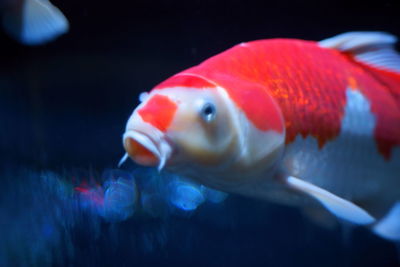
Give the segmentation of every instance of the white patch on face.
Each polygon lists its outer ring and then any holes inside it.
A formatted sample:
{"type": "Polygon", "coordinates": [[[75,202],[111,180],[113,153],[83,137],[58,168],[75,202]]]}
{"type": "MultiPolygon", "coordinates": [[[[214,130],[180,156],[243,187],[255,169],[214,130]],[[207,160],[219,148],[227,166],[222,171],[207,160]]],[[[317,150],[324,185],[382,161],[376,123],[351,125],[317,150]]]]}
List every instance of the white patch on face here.
{"type": "Polygon", "coordinates": [[[154,94],[165,95],[170,99],[178,104],[178,108],[170,125],[166,132],[168,139],[176,145],[176,152],[171,160],[171,165],[187,163],[198,163],[203,169],[209,167],[214,167],[214,165],[221,165],[226,161],[230,160],[223,155],[228,154],[232,146],[234,135],[229,117],[229,113],[226,109],[225,104],[221,100],[215,88],[204,88],[200,89],[183,87],[173,87],[169,88],[157,89],[151,91],[150,96],[154,94]],[[212,118],[208,119],[203,112],[208,105],[214,110],[212,118]]]}
{"type": "MultiPolygon", "coordinates": [[[[236,106],[229,96],[225,89],[221,88],[222,87],[217,87],[217,90],[219,94],[222,98],[227,108],[227,109],[231,116],[234,130],[238,133],[237,138],[237,142],[239,147],[243,148],[244,147],[246,146],[243,134],[241,133],[243,132],[241,129],[246,126],[242,124],[242,119],[240,117],[238,110],[236,106]]],[[[242,152],[242,154],[244,150],[242,148],[242,152]]]]}
{"type": "Polygon", "coordinates": [[[191,178],[205,185],[225,191],[242,193],[243,184],[254,184],[256,180],[267,178],[272,166],[281,158],[285,134],[272,131],[260,131],[248,120],[246,116],[236,105],[229,96],[224,88],[219,87],[199,90],[182,87],[173,87],[171,88],[155,89],[150,92],[149,99],[154,94],[166,95],[178,104],[179,108],[166,134],[171,142],[177,146],[177,152],[171,158],[170,165],[166,164],[169,170],[191,178]],[[207,122],[201,120],[200,113],[205,103],[214,103],[216,110],[216,118],[207,128],[207,122]],[[207,133],[211,129],[213,134],[208,137],[207,133]]]}
{"type": "Polygon", "coordinates": [[[204,184],[217,189],[228,192],[233,192],[248,195],[252,195],[249,189],[261,180],[267,179],[274,174],[272,170],[280,158],[282,151],[285,138],[285,134],[278,133],[274,131],[261,131],[254,126],[232,100],[224,88],[218,86],[216,89],[225,109],[228,114],[231,125],[231,129],[234,133],[236,143],[235,148],[230,155],[226,155],[226,159],[224,164],[213,166],[213,170],[207,169],[205,173],[196,169],[196,175],[200,174],[197,180],[204,184]]]}
{"type": "MultiPolygon", "coordinates": [[[[344,198],[358,200],[367,200],[369,196],[377,197],[400,198],[400,181],[399,177],[400,169],[400,148],[395,148],[390,162],[385,161],[383,156],[378,152],[374,136],[376,121],[375,115],[371,111],[369,100],[358,90],[347,89],[347,99],[340,134],[336,139],[328,142],[320,150],[316,139],[310,136],[302,138],[299,134],[293,143],[288,145],[284,157],[284,167],[291,175],[312,183],[344,198]]],[[[381,198],[375,201],[383,201],[381,198]]]]}
{"type": "Polygon", "coordinates": [[[238,135],[239,159],[241,160],[243,165],[250,165],[276,150],[284,143],[285,133],[281,134],[274,131],[262,131],[257,129],[248,119],[242,111],[238,109],[227,93],[223,88],[218,88],[218,91],[225,101],[227,107],[232,117],[234,128],[238,135]]]}

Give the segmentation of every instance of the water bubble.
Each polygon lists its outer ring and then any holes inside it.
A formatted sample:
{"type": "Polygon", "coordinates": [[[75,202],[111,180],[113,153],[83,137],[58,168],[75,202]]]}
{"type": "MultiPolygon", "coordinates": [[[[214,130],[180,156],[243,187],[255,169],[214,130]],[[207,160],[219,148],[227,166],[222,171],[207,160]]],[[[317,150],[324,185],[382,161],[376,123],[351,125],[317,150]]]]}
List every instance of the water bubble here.
{"type": "Polygon", "coordinates": [[[108,185],[104,195],[104,199],[103,214],[105,218],[110,221],[121,221],[125,220],[130,217],[134,213],[137,203],[138,193],[135,181],[133,178],[118,177],[116,180],[108,180],[108,185]]]}
{"type": "Polygon", "coordinates": [[[203,195],[199,186],[192,183],[181,180],[176,180],[171,182],[168,186],[168,199],[171,204],[177,208],[184,211],[192,211],[197,209],[205,200],[203,195]]]}

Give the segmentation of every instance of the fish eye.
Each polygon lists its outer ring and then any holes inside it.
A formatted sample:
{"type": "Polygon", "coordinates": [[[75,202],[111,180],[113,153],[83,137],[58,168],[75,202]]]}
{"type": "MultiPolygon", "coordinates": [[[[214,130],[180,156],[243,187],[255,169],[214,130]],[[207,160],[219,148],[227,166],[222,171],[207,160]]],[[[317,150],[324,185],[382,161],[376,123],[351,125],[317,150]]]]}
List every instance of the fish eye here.
{"type": "Polygon", "coordinates": [[[214,104],[208,102],[204,104],[201,110],[201,112],[200,114],[204,121],[209,122],[210,122],[215,118],[216,112],[216,108],[214,104]]]}

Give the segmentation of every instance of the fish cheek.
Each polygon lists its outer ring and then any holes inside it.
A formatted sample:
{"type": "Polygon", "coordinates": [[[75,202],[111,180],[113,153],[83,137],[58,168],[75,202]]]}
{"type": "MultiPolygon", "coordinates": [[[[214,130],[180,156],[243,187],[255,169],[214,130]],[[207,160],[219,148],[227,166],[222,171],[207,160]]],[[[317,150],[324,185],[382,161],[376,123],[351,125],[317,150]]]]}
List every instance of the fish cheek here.
{"type": "Polygon", "coordinates": [[[195,162],[196,164],[207,165],[213,165],[218,164],[223,161],[227,154],[232,151],[234,135],[229,126],[226,125],[217,121],[209,124],[204,124],[204,121],[198,120],[193,122],[192,122],[185,132],[176,133],[176,140],[179,151],[183,160],[187,160],[195,162]]]}
{"type": "Polygon", "coordinates": [[[203,127],[204,134],[208,142],[210,147],[212,147],[217,148],[221,146],[221,144],[225,143],[228,138],[229,140],[231,126],[230,128],[230,126],[227,122],[226,120],[216,120],[214,121],[209,123],[203,122],[201,122],[203,127]]]}
{"type": "MultiPolygon", "coordinates": [[[[193,99],[190,101],[182,101],[174,119],[169,129],[169,133],[171,140],[176,147],[176,154],[179,160],[185,161],[189,160],[201,164],[213,164],[221,161],[224,153],[232,141],[232,128],[228,114],[226,113],[222,104],[216,99],[212,99],[212,103],[217,107],[215,117],[209,122],[200,114],[202,105],[197,105],[193,99]]],[[[211,101],[203,101],[206,103],[211,101]]]]}
{"type": "Polygon", "coordinates": [[[197,163],[204,162],[213,161],[215,157],[215,152],[211,142],[210,141],[210,137],[204,127],[200,121],[196,119],[183,122],[184,121],[179,121],[175,123],[171,126],[170,137],[175,145],[178,156],[180,160],[187,161],[187,160],[197,162],[197,163]]]}

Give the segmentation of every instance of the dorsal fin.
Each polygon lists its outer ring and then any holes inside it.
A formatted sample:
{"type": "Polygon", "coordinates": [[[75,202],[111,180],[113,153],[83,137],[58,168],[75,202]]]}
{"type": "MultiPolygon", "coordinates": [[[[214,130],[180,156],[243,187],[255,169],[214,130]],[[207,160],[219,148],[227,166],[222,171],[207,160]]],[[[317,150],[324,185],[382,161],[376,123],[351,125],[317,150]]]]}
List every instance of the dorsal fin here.
{"type": "Polygon", "coordinates": [[[382,32],[348,32],[320,41],[319,45],[323,47],[335,49],[344,52],[353,54],[356,60],[380,69],[398,73],[400,74],[400,54],[395,50],[394,45],[397,41],[396,37],[388,33],[382,32]]]}

